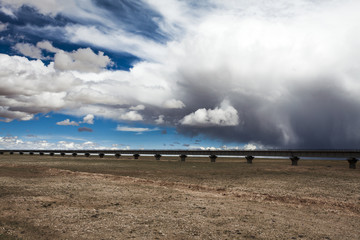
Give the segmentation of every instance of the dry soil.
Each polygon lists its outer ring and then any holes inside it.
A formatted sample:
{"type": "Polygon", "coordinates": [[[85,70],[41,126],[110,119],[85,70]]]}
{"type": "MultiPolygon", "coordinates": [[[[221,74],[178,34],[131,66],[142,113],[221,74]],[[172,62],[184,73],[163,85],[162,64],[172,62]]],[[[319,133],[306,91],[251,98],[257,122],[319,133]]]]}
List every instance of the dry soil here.
{"type": "Polygon", "coordinates": [[[142,157],[138,160],[134,160],[129,157],[114,158],[109,156],[101,159],[95,156],[90,157],[10,155],[0,155],[0,239],[178,239],[360,239],[360,196],[359,169],[349,169],[346,161],[300,160],[298,166],[290,166],[290,160],[254,159],[252,164],[247,164],[244,159],[219,158],[216,163],[212,163],[206,158],[187,158],[187,162],[179,162],[177,157],[162,158],[159,162],[150,157],[142,157]]]}

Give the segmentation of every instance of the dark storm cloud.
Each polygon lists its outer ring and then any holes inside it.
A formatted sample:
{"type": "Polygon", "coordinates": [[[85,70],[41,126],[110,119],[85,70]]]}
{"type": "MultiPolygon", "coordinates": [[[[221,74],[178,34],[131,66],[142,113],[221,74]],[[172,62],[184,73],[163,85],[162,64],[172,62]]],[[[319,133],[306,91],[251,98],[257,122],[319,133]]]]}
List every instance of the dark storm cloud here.
{"type": "Polygon", "coordinates": [[[300,86],[294,90],[293,95],[294,99],[286,104],[285,110],[289,117],[290,124],[294,132],[298,139],[293,146],[299,146],[305,148],[313,147],[318,148],[358,148],[360,145],[360,134],[359,130],[360,116],[360,105],[358,101],[351,96],[347,91],[337,84],[341,80],[339,79],[330,85],[323,84],[311,87],[307,86],[300,86]]]}
{"type": "MultiPolygon", "coordinates": [[[[325,148],[357,148],[360,144],[360,131],[358,130],[360,121],[360,104],[340,83],[340,79],[329,80],[315,79],[314,84],[310,85],[299,83],[288,87],[288,93],[274,103],[269,103],[261,100],[254,96],[249,97],[240,94],[235,96],[228,96],[233,105],[238,111],[242,124],[238,126],[221,127],[219,126],[206,127],[178,125],[177,129],[179,133],[193,137],[203,133],[211,138],[217,138],[219,135],[224,141],[231,142],[250,142],[262,144],[269,147],[296,148],[310,148],[314,149],[325,148]]],[[[193,100],[197,103],[202,102],[206,105],[206,99],[202,94],[196,95],[196,89],[191,90],[193,100]]]]}
{"type": "Polygon", "coordinates": [[[357,128],[360,121],[360,102],[357,96],[359,91],[358,82],[359,71],[355,63],[360,57],[359,51],[353,52],[349,46],[355,43],[360,36],[351,30],[352,18],[342,21],[331,20],[328,16],[356,14],[348,7],[355,2],[347,1],[349,5],[335,6],[331,5],[323,6],[329,12],[325,15],[308,13],[306,22],[295,10],[291,19],[292,24],[288,25],[288,18],[277,18],[274,24],[266,21],[273,18],[255,19],[250,16],[241,17],[237,23],[233,18],[218,18],[200,29],[205,31],[202,39],[197,31],[198,46],[190,37],[186,59],[178,60],[178,85],[177,98],[182,100],[186,107],[176,112],[184,117],[177,126],[177,132],[189,136],[205,135],[210,138],[220,139],[226,142],[251,143],[278,148],[358,148],[360,144],[360,134],[357,128]],[[236,110],[239,124],[208,124],[217,122],[211,120],[222,114],[229,117],[230,112],[220,106],[225,99],[236,110]],[[330,24],[333,28],[328,32],[322,25],[330,24]],[[309,19],[319,19],[317,23],[309,25],[309,19]],[[312,38],[304,38],[308,32],[312,32],[312,38]],[[346,37],[345,32],[353,37],[350,39],[346,37]],[[219,32],[229,34],[224,37],[219,32]],[[341,30],[338,34],[333,29],[341,30]]]}

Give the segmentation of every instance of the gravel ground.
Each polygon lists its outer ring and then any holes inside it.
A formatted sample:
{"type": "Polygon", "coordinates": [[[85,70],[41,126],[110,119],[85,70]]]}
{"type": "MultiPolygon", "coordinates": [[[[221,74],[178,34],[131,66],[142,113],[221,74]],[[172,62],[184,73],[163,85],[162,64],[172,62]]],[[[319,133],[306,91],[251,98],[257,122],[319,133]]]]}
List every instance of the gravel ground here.
{"type": "Polygon", "coordinates": [[[108,157],[101,159],[94,157],[65,157],[2,155],[0,159],[0,239],[175,239],[359,239],[360,231],[358,224],[360,220],[360,195],[359,170],[349,169],[346,161],[321,161],[300,160],[298,167],[290,166],[290,160],[268,160],[255,159],[252,165],[246,164],[244,159],[219,159],[215,164],[203,159],[195,159],[182,163],[175,158],[163,158],[159,161],[144,157],[137,161],[123,156],[118,160],[108,157]]]}

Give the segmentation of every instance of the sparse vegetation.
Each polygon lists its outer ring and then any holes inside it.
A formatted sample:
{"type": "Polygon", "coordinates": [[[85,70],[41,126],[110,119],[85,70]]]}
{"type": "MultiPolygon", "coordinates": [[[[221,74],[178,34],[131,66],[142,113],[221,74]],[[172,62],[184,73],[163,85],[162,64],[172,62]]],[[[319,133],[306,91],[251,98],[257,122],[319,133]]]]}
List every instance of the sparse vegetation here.
{"type": "Polygon", "coordinates": [[[291,160],[254,159],[252,164],[247,164],[245,159],[217,158],[215,163],[211,163],[209,158],[186,158],[186,162],[181,162],[179,157],[161,157],[160,161],[152,157],[140,156],[139,160],[133,160],[133,156],[109,157],[89,156],[49,156],[6,154],[0,156],[0,239],[122,239],[126,238],[145,239],[315,239],[356,239],[360,234],[357,224],[360,219],[360,196],[359,169],[349,169],[346,161],[299,160],[299,166],[291,166],[291,160]]]}

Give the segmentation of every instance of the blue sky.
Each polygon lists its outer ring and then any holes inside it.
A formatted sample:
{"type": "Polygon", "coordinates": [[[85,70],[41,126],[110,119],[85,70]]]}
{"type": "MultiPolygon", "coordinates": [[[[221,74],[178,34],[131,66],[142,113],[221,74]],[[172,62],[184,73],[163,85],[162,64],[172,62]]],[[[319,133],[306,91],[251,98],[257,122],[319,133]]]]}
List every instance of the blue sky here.
{"type": "MultiPolygon", "coordinates": [[[[142,124],[135,124],[130,127],[126,124],[120,124],[116,121],[104,119],[95,120],[93,125],[84,123],[77,126],[67,125],[56,125],[64,119],[69,119],[67,115],[51,113],[45,117],[30,121],[14,121],[6,125],[2,125],[0,129],[0,134],[13,141],[15,136],[25,142],[37,143],[45,140],[48,145],[55,148],[66,147],[82,148],[84,144],[88,148],[100,148],[105,147],[109,148],[134,149],[139,149],[143,148],[150,149],[172,149],[187,148],[191,146],[194,148],[203,146],[200,144],[212,145],[219,145],[222,141],[207,140],[200,136],[193,138],[186,137],[177,133],[175,128],[167,127],[158,128],[157,126],[142,124]],[[117,127],[128,127],[130,131],[117,131],[117,127]],[[78,131],[85,127],[89,131],[78,131]]],[[[72,121],[76,120],[81,123],[81,118],[72,117],[72,121]]]]}
{"type": "Polygon", "coordinates": [[[70,0],[1,0],[0,8],[0,148],[95,148],[146,149],[163,148],[167,149],[208,148],[359,148],[360,144],[360,81],[360,34],[358,30],[360,2],[353,0],[335,1],[285,0],[274,1],[166,0],[84,0],[80,1],[70,0]]]}

